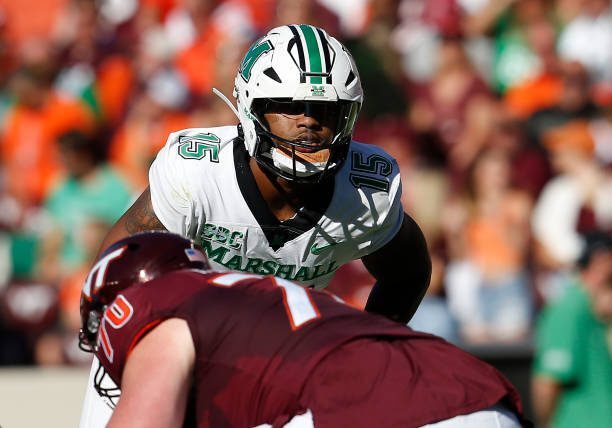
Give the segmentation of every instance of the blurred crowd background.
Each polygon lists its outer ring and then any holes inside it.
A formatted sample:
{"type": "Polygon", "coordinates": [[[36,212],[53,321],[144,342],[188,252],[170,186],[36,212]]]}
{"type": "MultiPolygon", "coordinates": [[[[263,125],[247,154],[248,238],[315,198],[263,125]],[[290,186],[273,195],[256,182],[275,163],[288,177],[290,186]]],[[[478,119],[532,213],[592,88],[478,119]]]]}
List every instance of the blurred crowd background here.
{"type": "MultiPolygon", "coordinates": [[[[430,290],[411,325],[438,334],[465,347],[533,344],[540,313],[576,288],[587,297],[587,310],[609,327],[612,304],[601,289],[612,288],[609,238],[612,227],[612,6],[607,0],[0,0],[0,365],[77,365],[90,361],[76,346],[81,284],[105,232],[146,186],[148,166],[172,130],[238,123],[236,117],[211,91],[214,86],[231,98],[234,76],[247,46],[273,26],[291,23],[318,24],[343,42],[353,54],[361,74],[365,98],[354,139],[380,146],[396,157],[402,170],[404,207],[421,225],[430,246],[434,269],[430,290]],[[590,264],[594,248],[607,250],[607,261],[590,264]],[[596,271],[584,281],[586,268],[596,271]]],[[[373,281],[359,261],[341,268],[329,289],[362,308],[373,281]]]]}

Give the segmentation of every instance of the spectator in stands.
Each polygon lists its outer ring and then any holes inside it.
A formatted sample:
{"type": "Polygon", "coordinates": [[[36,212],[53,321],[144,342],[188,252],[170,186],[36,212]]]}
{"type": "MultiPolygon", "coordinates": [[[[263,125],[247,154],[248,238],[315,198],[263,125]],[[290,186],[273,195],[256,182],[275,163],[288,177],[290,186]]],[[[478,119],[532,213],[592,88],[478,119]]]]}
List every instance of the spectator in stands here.
{"type": "Polygon", "coordinates": [[[582,12],[567,25],[560,35],[558,45],[559,53],[563,59],[577,61],[584,65],[588,71],[592,80],[597,83],[605,82],[612,84],[612,36],[612,7],[609,0],[584,0],[582,4],[582,12]]]}
{"type": "Polygon", "coordinates": [[[56,83],[61,89],[76,98],[80,98],[98,120],[102,118],[101,106],[95,92],[95,71],[93,67],[94,63],[102,59],[106,52],[101,49],[101,39],[107,43],[111,37],[103,37],[100,30],[108,27],[100,25],[95,2],[79,0],[67,1],[62,12],[56,21],[53,37],[54,48],[58,51],[57,56],[61,58],[62,65],[56,83]]]}
{"type": "Polygon", "coordinates": [[[511,182],[516,188],[526,191],[534,201],[551,176],[551,169],[548,154],[543,148],[530,144],[525,131],[523,121],[516,118],[505,103],[499,102],[495,108],[491,110],[490,115],[486,120],[490,127],[486,137],[487,147],[492,147],[505,152],[511,162],[511,182]]]}
{"type": "Polygon", "coordinates": [[[33,42],[25,52],[22,65],[11,81],[12,93],[15,101],[6,114],[6,119],[0,137],[0,154],[5,170],[5,190],[23,206],[28,207],[41,203],[59,171],[59,156],[56,145],[57,137],[71,129],[91,130],[93,123],[93,118],[87,109],[78,101],[59,93],[53,88],[53,84],[57,67],[49,46],[41,42],[33,42]]]}
{"type": "Polygon", "coordinates": [[[450,175],[451,183],[455,189],[461,189],[465,180],[465,172],[484,143],[487,124],[482,119],[492,107],[491,93],[472,65],[464,50],[462,38],[451,34],[442,40],[438,56],[438,66],[435,74],[429,82],[417,89],[411,97],[412,103],[409,114],[409,122],[425,143],[420,151],[430,162],[446,168],[450,175]]]}
{"type": "MultiPolygon", "coordinates": [[[[437,54],[439,47],[439,38],[438,29],[431,23],[425,21],[424,16],[428,2],[424,0],[414,0],[412,1],[402,1],[399,7],[398,14],[399,21],[390,36],[389,42],[401,57],[402,70],[408,80],[412,82],[424,83],[430,79],[434,72],[437,54]]],[[[442,2],[437,2],[433,9],[437,10],[437,6],[442,2]]]]}
{"type": "Polygon", "coordinates": [[[608,105],[603,108],[601,116],[595,119],[589,123],[589,129],[593,136],[595,147],[595,156],[603,165],[608,167],[612,166],[612,98],[608,105]]]}
{"type": "Polygon", "coordinates": [[[53,225],[43,237],[40,271],[41,277],[51,282],[55,282],[90,262],[82,241],[91,222],[104,221],[110,225],[119,218],[130,202],[131,194],[124,180],[110,167],[105,162],[104,149],[96,139],[77,131],[72,131],[60,136],[58,141],[62,162],[67,174],[65,178],[55,186],[45,201],[44,207],[51,219],[53,225]]]}
{"type": "Polygon", "coordinates": [[[556,32],[554,23],[544,17],[541,17],[527,24],[525,31],[525,38],[535,54],[540,65],[531,75],[511,86],[504,94],[504,102],[513,114],[523,119],[527,118],[537,111],[546,108],[552,107],[557,103],[561,93],[562,85],[562,79],[560,73],[560,62],[556,49],[556,32]]]}
{"type": "Polygon", "coordinates": [[[36,345],[35,358],[39,364],[60,364],[80,361],[82,356],[76,351],[74,339],[79,327],[78,312],[80,289],[99,243],[112,223],[119,218],[130,202],[131,194],[125,182],[105,161],[104,148],[97,139],[77,131],[71,131],[59,137],[58,142],[62,162],[67,176],[52,189],[43,206],[51,221],[50,227],[43,233],[40,245],[37,276],[46,283],[55,284],[59,289],[59,301],[60,319],[54,330],[45,333],[36,345]]]}
{"type": "Polygon", "coordinates": [[[190,120],[186,110],[188,94],[184,81],[178,73],[171,69],[160,69],[149,78],[144,85],[145,90],[132,96],[132,103],[123,122],[114,133],[109,150],[109,157],[113,166],[117,168],[128,181],[132,189],[140,191],[145,187],[148,180],[148,170],[157,152],[164,144],[169,133],[190,126],[190,120]]]}
{"type": "Polygon", "coordinates": [[[0,365],[16,365],[31,364],[35,362],[33,349],[38,338],[47,331],[55,326],[58,318],[58,295],[57,290],[54,286],[30,280],[14,280],[5,287],[0,294],[0,365]]]}
{"type": "Polygon", "coordinates": [[[538,56],[530,42],[528,31],[532,24],[552,19],[553,12],[550,1],[542,0],[486,0],[470,7],[464,21],[464,29],[471,37],[486,34],[493,38],[493,62],[492,66],[493,86],[498,92],[503,93],[509,88],[539,74],[542,65],[538,56]]]}
{"type": "Polygon", "coordinates": [[[536,145],[542,145],[542,139],[544,134],[551,129],[576,119],[590,120],[598,116],[599,112],[597,107],[593,102],[591,95],[591,85],[588,74],[584,67],[580,63],[574,62],[564,63],[560,66],[561,80],[562,84],[559,97],[557,103],[550,107],[538,110],[527,120],[526,124],[529,140],[536,145]]]}
{"type": "Polygon", "coordinates": [[[496,342],[510,342],[525,339],[530,329],[532,301],[528,278],[525,267],[529,238],[529,220],[531,201],[527,194],[512,187],[510,181],[510,162],[505,153],[494,149],[488,149],[481,153],[475,162],[470,175],[469,194],[462,199],[451,201],[443,214],[450,260],[446,275],[447,293],[451,310],[458,320],[462,338],[471,343],[496,342]]]}
{"type": "Polygon", "coordinates": [[[585,426],[596,428],[606,428],[612,426],[612,413],[610,405],[612,401],[612,346],[610,339],[612,328],[612,234],[599,232],[587,235],[585,247],[579,260],[576,275],[563,297],[547,306],[542,313],[537,326],[534,376],[532,381],[533,405],[537,419],[542,427],[552,426],[559,428],[585,426]]]}
{"type": "MultiPolygon", "coordinates": [[[[235,32],[244,34],[250,37],[254,36],[252,24],[248,18],[241,15],[238,21],[234,20],[231,27],[227,26],[223,19],[224,15],[220,11],[222,6],[217,7],[219,0],[195,1],[191,0],[186,2],[182,2],[176,6],[181,9],[186,24],[190,25],[193,36],[189,44],[182,50],[178,52],[175,58],[174,65],[185,78],[191,92],[198,95],[207,95],[211,92],[215,77],[215,52],[227,32],[235,32]]],[[[231,19],[232,10],[224,17],[231,19]]]]}
{"type": "MultiPolygon", "coordinates": [[[[61,60],[61,68],[55,85],[80,100],[91,110],[98,122],[110,127],[116,126],[124,114],[132,91],[135,86],[135,72],[137,68],[131,50],[139,44],[127,40],[128,31],[118,31],[118,22],[111,20],[112,11],[110,6],[100,9],[98,3],[87,0],[71,0],[64,2],[63,9],[57,18],[51,38],[57,51],[57,55],[61,60]]],[[[127,2],[121,2],[129,9],[127,2]]]]}
{"type": "Polygon", "coordinates": [[[430,285],[417,311],[411,320],[408,325],[415,330],[425,332],[439,336],[453,343],[460,343],[460,338],[457,320],[451,311],[444,290],[444,286],[446,262],[440,254],[432,251],[432,275],[430,285]]]}
{"type": "Polygon", "coordinates": [[[405,82],[398,53],[388,42],[390,36],[398,21],[397,10],[398,0],[382,1],[377,0],[369,2],[368,22],[361,34],[346,41],[346,46],[353,55],[359,71],[363,87],[366,92],[378,94],[369,103],[365,103],[360,114],[361,122],[360,126],[368,127],[369,123],[381,119],[385,120],[391,117],[402,117],[406,108],[406,100],[401,94],[405,82]]]}
{"type": "Polygon", "coordinates": [[[93,117],[82,103],[57,90],[53,85],[59,64],[49,43],[37,39],[24,44],[20,52],[18,68],[9,82],[11,102],[4,114],[0,131],[0,172],[2,176],[0,183],[0,223],[7,233],[11,256],[9,268],[11,276],[26,280],[32,273],[35,262],[37,236],[44,224],[40,216],[39,208],[59,174],[61,167],[56,141],[57,136],[71,129],[90,130],[93,126],[93,117]]]}
{"type": "MultiPolygon", "coordinates": [[[[79,307],[81,290],[89,269],[91,262],[95,256],[99,243],[103,238],[110,226],[109,222],[102,219],[90,218],[81,230],[83,234],[78,238],[85,257],[87,261],[71,272],[63,275],[59,278],[60,282],[53,285],[56,311],[54,322],[40,333],[33,343],[33,357],[36,364],[41,365],[66,365],[89,364],[91,359],[85,357],[78,349],[76,341],[77,334],[80,327],[79,307]]],[[[42,289],[42,284],[37,287],[42,289]]],[[[24,292],[28,290],[24,288],[24,292]]]]}
{"type": "Polygon", "coordinates": [[[580,232],[595,229],[611,230],[612,226],[612,176],[609,170],[604,169],[594,156],[594,143],[587,123],[583,121],[575,121],[550,131],[545,136],[544,143],[549,151],[553,167],[558,175],[547,183],[535,204],[532,220],[533,233],[536,246],[535,251],[537,266],[543,274],[537,285],[538,289],[545,299],[554,295],[565,282],[563,272],[571,268],[579,257],[584,244],[580,232]]]}
{"type": "MultiPolygon", "coordinates": [[[[251,39],[244,34],[240,33],[228,33],[221,38],[215,51],[214,74],[213,87],[225,94],[232,93],[234,86],[234,74],[239,67],[242,60],[241,53],[248,49],[251,39]]],[[[229,109],[223,100],[211,91],[200,98],[197,106],[193,110],[190,118],[191,122],[190,126],[201,126],[212,127],[221,126],[228,123],[238,123],[238,120],[234,113],[229,109]]]]}
{"type": "Polygon", "coordinates": [[[14,44],[8,37],[8,23],[4,8],[0,5],[0,121],[4,121],[6,111],[10,105],[11,99],[7,85],[11,74],[16,66],[15,55],[15,48],[14,44]]]}

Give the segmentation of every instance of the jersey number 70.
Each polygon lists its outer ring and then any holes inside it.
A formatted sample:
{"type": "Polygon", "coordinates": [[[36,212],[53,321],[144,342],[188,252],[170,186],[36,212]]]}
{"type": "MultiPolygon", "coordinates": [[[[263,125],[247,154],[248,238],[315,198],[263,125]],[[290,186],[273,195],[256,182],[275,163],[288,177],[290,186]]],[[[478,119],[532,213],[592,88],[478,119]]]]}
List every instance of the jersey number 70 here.
{"type": "MultiPolygon", "coordinates": [[[[310,321],[320,317],[320,312],[310,297],[307,289],[281,278],[272,278],[281,291],[283,296],[283,301],[285,308],[292,330],[296,330],[310,321]]],[[[212,283],[219,286],[231,287],[243,280],[253,278],[260,278],[262,276],[239,273],[228,273],[215,278],[212,283]]]]}

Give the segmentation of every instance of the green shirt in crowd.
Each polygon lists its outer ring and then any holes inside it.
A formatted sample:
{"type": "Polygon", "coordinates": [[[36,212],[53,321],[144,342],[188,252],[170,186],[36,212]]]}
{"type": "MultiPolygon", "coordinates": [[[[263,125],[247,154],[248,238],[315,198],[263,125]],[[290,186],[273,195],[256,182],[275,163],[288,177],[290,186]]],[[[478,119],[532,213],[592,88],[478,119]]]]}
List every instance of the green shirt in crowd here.
{"type": "Polygon", "coordinates": [[[84,262],[86,257],[84,238],[87,232],[85,229],[95,223],[104,223],[109,227],[121,216],[128,207],[131,200],[131,193],[125,181],[110,166],[99,166],[94,177],[82,181],[72,178],[68,178],[59,184],[46,201],[45,208],[64,233],[64,244],[61,251],[61,259],[63,264],[68,267],[75,267],[84,262]]]}
{"type": "Polygon", "coordinates": [[[579,427],[600,428],[612,428],[612,349],[606,338],[608,326],[596,318],[591,310],[588,295],[578,284],[569,288],[564,296],[544,309],[538,322],[536,333],[536,350],[534,371],[536,375],[546,376],[555,380],[564,387],[557,403],[551,426],[557,428],[575,428],[579,427]]]}

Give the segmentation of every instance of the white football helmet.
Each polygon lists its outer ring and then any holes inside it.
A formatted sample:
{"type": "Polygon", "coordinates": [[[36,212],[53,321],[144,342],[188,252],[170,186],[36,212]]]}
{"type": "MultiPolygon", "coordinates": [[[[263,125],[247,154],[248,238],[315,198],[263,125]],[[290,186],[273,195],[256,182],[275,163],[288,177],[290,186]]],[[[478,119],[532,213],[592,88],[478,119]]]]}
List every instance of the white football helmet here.
{"type": "Polygon", "coordinates": [[[334,173],[346,158],[356,119],[362,104],[363,93],[358,72],[350,54],[340,42],[320,28],[308,25],[288,25],[271,29],[267,35],[255,42],[246,53],[235,79],[234,95],[237,100],[238,113],[244,136],[244,141],[249,154],[266,170],[292,181],[309,183],[318,182],[324,177],[334,173]],[[269,111],[283,111],[287,116],[304,114],[323,116],[332,130],[331,139],[314,145],[307,140],[287,140],[271,133],[263,114],[269,111]],[[296,152],[309,152],[305,155],[296,152]]]}

